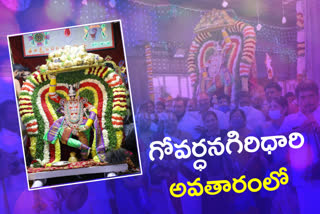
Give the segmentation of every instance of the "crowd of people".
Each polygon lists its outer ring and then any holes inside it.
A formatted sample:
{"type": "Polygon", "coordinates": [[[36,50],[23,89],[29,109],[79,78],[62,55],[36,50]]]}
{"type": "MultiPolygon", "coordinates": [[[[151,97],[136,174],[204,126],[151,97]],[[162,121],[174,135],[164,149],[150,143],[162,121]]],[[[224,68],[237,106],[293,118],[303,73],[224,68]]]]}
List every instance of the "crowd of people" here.
{"type": "MultiPolygon", "coordinates": [[[[136,121],[143,169],[150,177],[150,186],[164,185],[168,189],[169,185],[176,182],[191,181],[200,176],[204,181],[237,178],[244,174],[249,178],[265,178],[270,171],[285,167],[289,168],[290,183],[280,191],[273,193],[262,191],[258,193],[232,194],[223,194],[218,197],[207,197],[203,196],[199,202],[204,212],[211,210],[214,203],[215,210],[221,209],[225,213],[229,211],[233,213],[258,213],[257,207],[263,207],[265,213],[307,213],[316,203],[311,193],[320,192],[320,182],[319,141],[320,125],[319,90],[317,83],[305,79],[297,85],[295,91],[284,94],[280,85],[272,80],[264,87],[265,99],[258,99],[253,97],[247,92],[238,92],[236,103],[232,103],[229,96],[224,94],[210,97],[207,93],[199,93],[196,99],[191,99],[179,97],[172,99],[171,97],[155,102],[149,101],[141,105],[136,116],[136,121]],[[165,158],[161,161],[157,162],[148,161],[149,146],[152,141],[161,140],[165,137],[171,137],[173,143],[180,144],[184,139],[188,139],[190,144],[204,138],[211,141],[220,136],[225,144],[229,130],[236,130],[239,134],[242,141],[248,136],[264,137],[263,136],[287,135],[293,132],[301,132],[306,140],[305,145],[299,150],[280,148],[271,155],[262,152],[250,153],[243,152],[239,154],[235,152],[228,156],[212,157],[207,158],[208,167],[201,173],[194,170],[192,166],[192,160],[184,161],[165,158]],[[233,207],[227,206],[231,199],[233,207]],[[291,203],[286,202],[290,194],[291,203]]],[[[170,203],[176,212],[182,211],[187,214],[191,205],[186,198],[180,200],[171,198],[170,203]]],[[[196,200],[192,201],[193,206],[196,200]]]]}

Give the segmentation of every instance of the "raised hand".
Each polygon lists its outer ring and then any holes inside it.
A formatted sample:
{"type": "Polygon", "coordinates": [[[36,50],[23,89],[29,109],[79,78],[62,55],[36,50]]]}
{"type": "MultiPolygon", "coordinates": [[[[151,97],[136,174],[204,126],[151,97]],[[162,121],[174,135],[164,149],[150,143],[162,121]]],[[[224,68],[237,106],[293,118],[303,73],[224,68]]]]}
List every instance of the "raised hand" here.
{"type": "Polygon", "coordinates": [[[56,75],[58,74],[54,73],[50,73],[52,74],[48,74],[49,79],[51,80],[52,79],[56,79],[56,75]]]}
{"type": "Polygon", "coordinates": [[[78,131],[80,132],[87,131],[85,130],[89,129],[89,127],[85,125],[81,125],[78,127],[78,131]]]}

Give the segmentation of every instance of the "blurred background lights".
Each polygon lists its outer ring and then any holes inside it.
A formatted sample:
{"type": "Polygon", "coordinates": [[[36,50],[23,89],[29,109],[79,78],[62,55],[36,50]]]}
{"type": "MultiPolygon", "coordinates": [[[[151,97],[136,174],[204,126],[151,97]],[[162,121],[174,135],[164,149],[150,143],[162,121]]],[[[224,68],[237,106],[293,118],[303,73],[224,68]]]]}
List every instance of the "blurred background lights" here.
{"type": "Polygon", "coordinates": [[[16,34],[20,32],[20,28],[18,23],[13,12],[4,7],[0,7],[0,14],[1,26],[2,30],[0,32],[0,47],[4,47],[7,48],[8,43],[7,39],[7,35],[9,35],[16,34]]]}
{"type": "Polygon", "coordinates": [[[262,28],[262,26],[259,22],[256,27],[257,31],[260,31],[262,28]]]}
{"type": "Polygon", "coordinates": [[[101,1],[89,0],[87,1],[87,5],[81,5],[80,11],[78,19],[78,24],[84,24],[97,22],[106,21],[108,16],[108,10],[104,4],[101,1]]]}
{"type": "Polygon", "coordinates": [[[61,23],[66,21],[72,14],[72,1],[68,0],[48,0],[46,3],[46,13],[49,19],[53,21],[61,23]]]}
{"type": "Polygon", "coordinates": [[[0,76],[1,80],[2,80],[9,84],[12,84],[12,77],[11,68],[10,59],[5,59],[0,62],[0,67],[1,71],[0,76]]]}
{"type": "Polygon", "coordinates": [[[282,18],[282,24],[285,24],[287,21],[286,17],[284,15],[282,18]]]}
{"type": "Polygon", "coordinates": [[[109,0],[109,5],[111,8],[115,8],[116,6],[116,0],[109,0]]]}
{"type": "Polygon", "coordinates": [[[222,7],[224,8],[228,7],[228,2],[225,0],[222,2],[222,7]]]}
{"type": "Polygon", "coordinates": [[[13,11],[23,11],[29,8],[31,0],[1,0],[2,4],[9,9],[13,11]]]}

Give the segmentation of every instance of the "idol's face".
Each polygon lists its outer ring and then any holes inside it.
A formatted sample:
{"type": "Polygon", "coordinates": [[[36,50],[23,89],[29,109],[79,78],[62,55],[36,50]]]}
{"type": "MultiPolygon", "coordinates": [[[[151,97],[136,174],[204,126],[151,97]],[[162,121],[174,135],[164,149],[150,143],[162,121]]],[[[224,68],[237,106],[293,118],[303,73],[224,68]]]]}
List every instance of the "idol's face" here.
{"type": "Polygon", "coordinates": [[[71,101],[72,101],[76,100],[76,96],[69,96],[71,101]]]}

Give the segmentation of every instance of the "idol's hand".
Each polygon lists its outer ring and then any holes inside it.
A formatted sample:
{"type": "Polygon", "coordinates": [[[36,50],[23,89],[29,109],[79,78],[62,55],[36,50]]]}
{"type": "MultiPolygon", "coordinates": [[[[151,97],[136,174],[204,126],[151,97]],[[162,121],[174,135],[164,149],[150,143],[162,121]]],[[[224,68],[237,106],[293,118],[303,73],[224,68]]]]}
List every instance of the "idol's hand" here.
{"type": "Polygon", "coordinates": [[[50,73],[52,74],[48,74],[50,81],[52,79],[56,79],[56,75],[58,74],[55,73],[50,73]]]}
{"type": "Polygon", "coordinates": [[[85,130],[89,129],[89,127],[85,125],[81,125],[78,127],[78,131],[80,132],[87,131],[85,130]]]}

